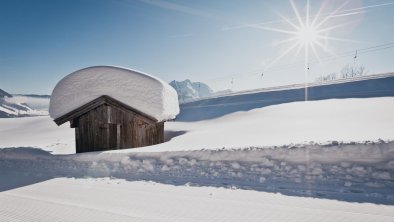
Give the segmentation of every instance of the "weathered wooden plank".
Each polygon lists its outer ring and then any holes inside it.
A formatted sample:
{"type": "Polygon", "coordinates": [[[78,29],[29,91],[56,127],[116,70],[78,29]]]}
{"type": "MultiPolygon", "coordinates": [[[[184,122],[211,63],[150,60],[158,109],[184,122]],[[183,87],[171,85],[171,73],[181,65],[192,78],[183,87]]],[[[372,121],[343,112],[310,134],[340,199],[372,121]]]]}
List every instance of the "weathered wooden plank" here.
{"type": "Polygon", "coordinates": [[[99,106],[80,116],[79,115],[78,127],[76,127],[77,148],[77,152],[101,151],[104,150],[115,149],[132,148],[157,144],[164,141],[164,122],[153,122],[147,118],[130,110],[126,110],[117,106],[113,106],[109,104],[105,103],[99,106]]]}

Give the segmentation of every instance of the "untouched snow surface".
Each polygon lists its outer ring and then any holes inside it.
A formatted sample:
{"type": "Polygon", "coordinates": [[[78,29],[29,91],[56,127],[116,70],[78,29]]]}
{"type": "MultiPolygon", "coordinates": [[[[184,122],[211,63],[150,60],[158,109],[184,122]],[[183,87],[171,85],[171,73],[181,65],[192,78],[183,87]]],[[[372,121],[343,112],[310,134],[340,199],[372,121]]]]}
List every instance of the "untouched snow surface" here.
{"type": "Polygon", "coordinates": [[[32,117],[10,118],[0,118],[0,147],[26,146],[27,147],[36,147],[59,154],[71,153],[75,153],[75,131],[69,127],[69,124],[63,124],[62,126],[58,126],[47,116],[42,116],[40,117],[32,117]]]}
{"type": "Polygon", "coordinates": [[[130,182],[122,180],[109,178],[91,179],[57,178],[29,186],[0,193],[0,217],[5,221],[78,221],[111,222],[124,221],[148,222],[156,221],[175,222],[220,221],[235,222],[246,221],[251,222],[255,221],[284,222],[288,221],[301,222],[329,221],[334,222],[364,222],[369,221],[392,222],[394,217],[394,206],[387,206],[364,203],[353,203],[322,199],[316,199],[300,197],[293,197],[262,192],[206,187],[173,186],[149,182],[130,182]]]}
{"type": "Polygon", "coordinates": [[[238,112],[216,119],[194,122],[171,122],[166,125],[166,130],[180,136],[173,137],[169,142],[151,147],[139,149],[144,152],[167,150],[182,150],[201,149],[234,148],[256,146],[272,146],[288,144],[303,144],[311,142],[324,143],[331,141],[343,141],[350,142],[359,141],[394,140],[394,96],[385,98],[357,99],[339,99],[292,103],[270,106],[243,112],[238,112]]]}
{"type": "Polygon", "coordinates": [[[91,101],[103,95],[107,95],[136,109],[153,117],[159,121],[173,119],[179,112],[179,106],[176,92],[171,86],[155,77],[135,71],[123,68],[107,66],[96,66],[79,70],[63,78],[56,86],[53,91],[51,96],[49,112],[51,117],[55,119],[69,112],[74,110],[91,101]]]}

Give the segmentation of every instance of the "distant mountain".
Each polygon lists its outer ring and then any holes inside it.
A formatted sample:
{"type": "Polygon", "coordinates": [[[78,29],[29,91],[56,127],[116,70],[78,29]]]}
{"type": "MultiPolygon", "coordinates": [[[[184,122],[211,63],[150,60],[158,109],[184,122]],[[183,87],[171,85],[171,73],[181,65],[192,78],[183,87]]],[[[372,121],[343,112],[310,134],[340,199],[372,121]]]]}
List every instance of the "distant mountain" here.
{"type": "Polygon", "coordinates": [[[14,94],[11,96],[22,96],[36,98],[43,98],[50,99],[50,95],[46,95],[30,94],[14,94]]]}
{"type": "Polygon", "coordinates": [[[191,80],[187,79],[183,81],[175,81],[175,80],[169,83],[177,92],[178,94],[178,98],[180,102],[185,102],[190,101],[201,98],[208,97],[214,95],[213,91],[207,84],[199,82],[192,82],[191,80]]]}
{"type": "Polygon", "coordinates": [[[18,95],[14,96],[0,89],[0,118],[23,117],[29,116],[46,115],[48,106],[49,100],[48,98],[39,98],[35,97],[23,96],[18,95]],[[34,105],[43,109],[38,110],[31,107],[30,104],[34,105]]]}
{"type": "Polygon", "coordinates": [[[0,98],[7,97],[11,97],[13,96],[9,94],[1,89],[0,90],[0,98]]]}

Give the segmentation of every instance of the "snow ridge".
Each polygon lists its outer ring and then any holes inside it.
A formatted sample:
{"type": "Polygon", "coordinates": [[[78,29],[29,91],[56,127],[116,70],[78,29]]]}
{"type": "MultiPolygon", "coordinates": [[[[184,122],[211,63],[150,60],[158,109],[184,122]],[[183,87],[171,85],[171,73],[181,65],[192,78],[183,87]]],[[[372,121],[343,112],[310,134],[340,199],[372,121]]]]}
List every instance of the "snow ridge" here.
{"type": "Polygon", "coordinates": [[[137,153],[118,154],[109,152],[68,155],[52,155],[46,151],[30,148],[12,148],[0,149],[0,171],[7,172],[12,171],[35,177],[41,175],[52,177],[112,177],[134,181],[147,180],[163,183],[178,185],[209,186],[245,189],[272,192],[278,192],[288,195],[305,196],[361,202],[373,202],[383,204],[394,204],[394,142],[375,142],[340,144],[334,142],[330,144],[322,145],[287,146],[268,148],[251,148],[236,150],[208,150],[173,152],[137,153]]]}

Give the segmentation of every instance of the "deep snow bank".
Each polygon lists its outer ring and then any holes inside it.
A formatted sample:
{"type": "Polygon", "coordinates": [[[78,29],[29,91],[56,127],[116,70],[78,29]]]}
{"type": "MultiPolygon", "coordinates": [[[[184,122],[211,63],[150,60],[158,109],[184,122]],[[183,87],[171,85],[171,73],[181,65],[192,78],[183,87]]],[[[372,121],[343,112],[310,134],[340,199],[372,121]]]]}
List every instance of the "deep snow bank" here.
{"type": "MultiPolygon", "coordinates": [[[[6,172],[23,177],[40,177],[44,178],[63,177],[114,177],[132,181],[141,180],[150,180],[158,182],[179,185],[188,184],[196,186],[210,186],[249,189],[262,191],[277,192],[290,195],[310,196],[360,202],[373,202],[387,204],[394,204],[394,142],[386,143],[381,143],[345,144],[334,143],[323,145],[311,145],[295,147],[288,146],[267,148],[252,148],[237,150],[206,150],[194,151],[120,154],[98,152],[72,155],[52,155],[47,152],[30,148],[12,148],[0,150],[0,172],[6,172]]],[[[4,181],[2,189],[12,189],[4,181]]]]}
{"type": "Polygon", "coordinates": [[[49,112],[51,117],[55,119],[69,112],[74,110],[91,101],[103,95],[107,95],[131,107],[149,115],[160,121],[172,119],[179,113],[179,106],[176,92],[171,86],[155,77],[135,71],[123,68],[108,66],[96,66],[79,70],[65,77],[57,84],[52,93],[50,103],[49,112]]]}

